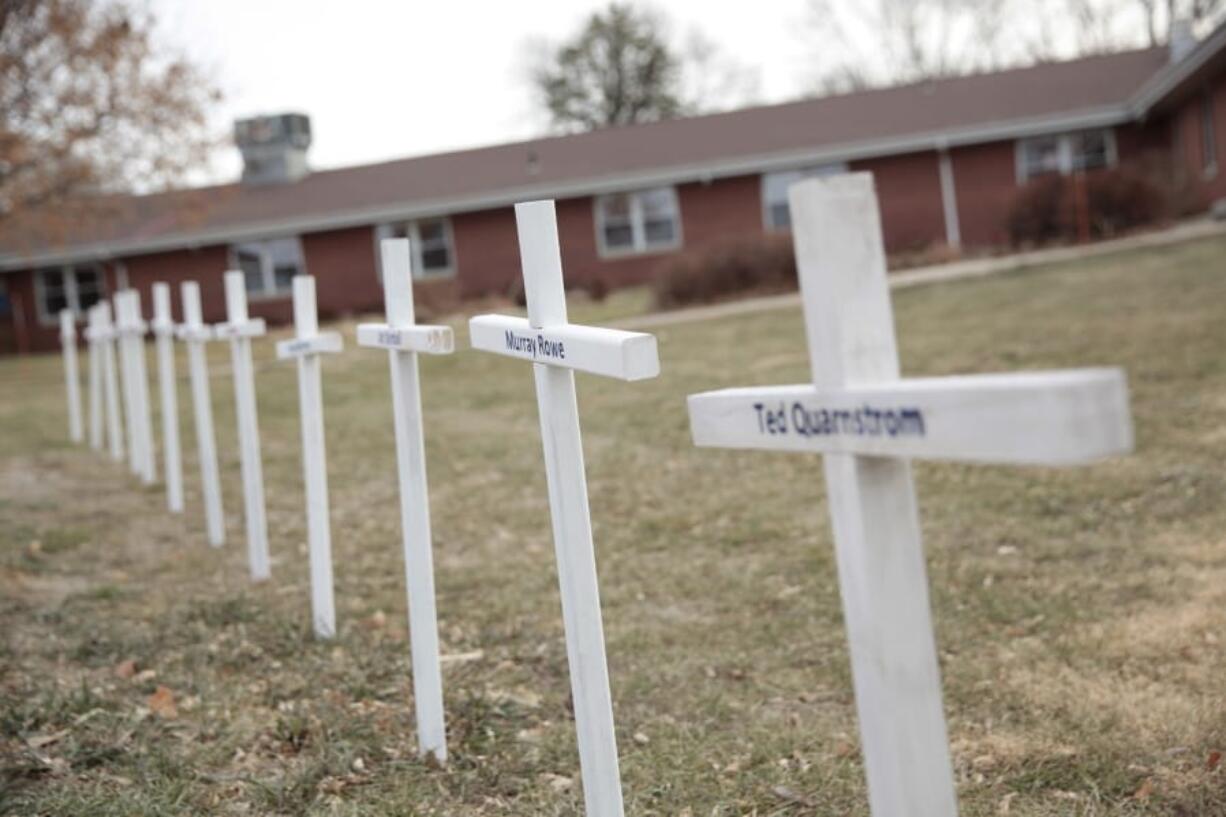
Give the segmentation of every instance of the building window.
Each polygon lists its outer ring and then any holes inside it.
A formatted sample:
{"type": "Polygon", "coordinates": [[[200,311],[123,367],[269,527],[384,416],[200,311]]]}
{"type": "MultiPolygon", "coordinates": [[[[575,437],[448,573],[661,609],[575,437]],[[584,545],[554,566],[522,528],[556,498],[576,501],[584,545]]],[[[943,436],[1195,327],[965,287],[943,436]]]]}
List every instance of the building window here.
{"type": "Polygon", "coordinates": [[[7,288],[7,282],[2,278],[0,278],[0,318],[7,318],[11,316],[12,312],[11,302],[7,288]]]}
{"type": "Polygon", "coordinates": [[[1017,174],[1019,183],[1048,174],[1066,175],[1076,171],[1083,171],[1113,166],[1116,161],[1116,148],[1113,131],[1109,129],[1096,129],[1065,134],[1047,135],[1019,140],[1017,144],[1017,174]]]}
{"type": "Polygon", "coordinates": [[[1212,96],[1207,92],[1202,96],[1201,113],[1201,139],[1202,165],[1205,175],[1210,176],[1216,173],[1217,167],[1217,150],[1212,96]]]}
{"type": "Polygon", "coordinates": [[[376,230],[376,256],[378,260],[380,280],[382,275],[381,266],[381,253],[377,245],[385,238],[406,238],[410,240],[412,278],[416,280],[450,277],[455,274],[453,237],[449,218],[434,218],[414,221],[380,225],[376,230]]]}
{"type": "Polygon", "coordinates": [[[289,295],[292,291],[292,281],[295,276],[306,273],[300,242],[297,236],[236,244],[231,247],[231,266],[244,272],[247,294],[253,298],[289,295]]]}
{"type": "Polygon", "coordinates": [[[78,267],[70,266],[41,270],[35,273],[36,298],[40,323],[49,325],[57,323],[60,310],[70,309],[77,320],[83,319],[87,310],[101,300],[105,292],[104,274],[101,265],[87,265],[78,267]]]}
{"type": "Polygon", "coordinates": [[[846,163],[835,163],[815,167],[766,173],[762,175],[762,195],[764,211],[764,224],[768,230],[787,230],[791,225],[788,198],[788,189],[794,184],[807,178],[834,175],[847,172],[846,163]]]}
{"type": "Polygon", "coordinates": [[[600,255],[607,256],[652,252],[680,247],[681,242],[680,213],[675,189],[670,186],[639,191],[613,194],[598,197],[595,201],[596,223],[600,255]]]}

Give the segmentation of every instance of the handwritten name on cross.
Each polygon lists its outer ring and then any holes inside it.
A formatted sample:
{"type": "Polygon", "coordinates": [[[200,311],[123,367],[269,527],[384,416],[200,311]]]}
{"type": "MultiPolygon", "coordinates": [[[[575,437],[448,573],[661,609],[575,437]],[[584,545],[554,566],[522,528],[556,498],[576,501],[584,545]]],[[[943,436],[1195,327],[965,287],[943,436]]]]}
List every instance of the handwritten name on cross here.
{"type": "Polygon", "coordinates": [[[72,442],[81,442],[84,437],[80,395],[79,370],[77,352],[77,338],[74,313],[70,310],[65,308],[59,312],[60,336],[65,371],[66,393],[68,412],[69,435],[72,442]]]}
{"type": "MultiPolygon", "coordinates": [[[[125,456],[118,383],[115,344],[117,336],[111,318],[111,307],[108,301],[101,301],[90,310],[90,325],[87,331],[87,338],[91,344],[97,346],[97,360],[101,390],[105,397],[104,408],[106,433],[111,459],[116,462],[122,462],[125,456]]],[[[91,432],[101,425],[101,418],[95,412],[91,417],[91,432]]],[[[91,394],[91,412],[97,411],[98,405],[95,396],[91,394]]],[[[91,389],[94,389],[94,377],[91,371],[91,389]]]]}
{"type": "Polygon", "coordinates": [[[148,396],[148,384],[144,345],[144,338],[148,327],[141,314],[139,291],[128,289],[114,294],[117,332],[119,336],[122,371],[127,414],[130,462],[133,472],[139,475],[145,484],[152,484],[157,479],[153,448],[152,427],[148,396]]]}
{"type": "Polygon", "coordinates": [[[270,562],[262,465],[251,340],[264,335],[266,330],[264,319],[249,319],[244,272],[229,271],[223,276],[227,307],[227,322],[214,325],[213,329],[216,339],[229,339],[230,345],[240,451],[241,474],[244,491],[244,503],[249,569],[253,581],[262,581],[270,578],[270,562]]]}
{"type": "Polygon", "coordinates": [[[357,327],[357,341],[360,346],[388,349],[400,494],[400,503],[412,665],[419,752],[432,754],[440,762],[446,761],[446,744],[433,569],[432,546],[418,363],[417,354],[450,354],[454,349],[453,333],[449,326],[416,325],[412,286],[410,244],[407,239],[385,239],[380,243],[387,324],[362,324],[357,327]]]}
{"type": "Polygon", "coordinates": [[[469,321],[472,347],[533,362],[565,629],[586,812],[591,817],[621,817],[623,805],[617,754],[573,369],[632,381],[654,377],[659,373],[657,346],[653,335],[576,325],[568,323],[554,202],[542,201],[516,204],[517,224],[529,318],[494,315],[476,316],[469,321]]]}
{"type": "Polygon", "coordinates": [[[170,286],[163,281],[152,284],[153,310],[154,316],[150,326],[155,338],[159,387],[161,422],[163,433],[164,469],[166,476],[167,500],[168,510],[177,513],[184,509],[181,455],[174,353],[174,341],[175,327],[172,316],[170,286]]]}
{"type": "Polygon", "coordinates": [[[319,332],[314,277],[299,274],[293,280],[293,306],[296,338],[276,343],[278,359],[297,358],[304,475],[308,524],[308,536],[313,622],[316,635],[320,638],[332,638],[336,632],[326,463],[321,384],[320,354],[342,352],[344,340],[335,332],[319,332]]]}
{"type": "Polygon", "coordinates": [[[1015,464],[1074,465],[1128,452],[1132,447],[1132,429],[1124,373],[1112,368],[1000,375],[900,379],[876,197],[869,174],[855,174],[794,184],[789,195],[813,381],[810,385],[727,389],[688,397],[693,439],[700,446],[808,451],[823,454],[872,814],[945,817],[957,812],[910,458],[925,458],[1015,464]]]}
{"type": "Polygon", "coordinates": [[[214,331],[203,322],[199,286],[194,280],[181,283],[183,322],[177,329],[177,337],[186,344],[201,478],[207,537],[211,546],[221,547],[225,540],[225,531],[215,439],[206,351],[205,344],[214,339],[214,331]]]}

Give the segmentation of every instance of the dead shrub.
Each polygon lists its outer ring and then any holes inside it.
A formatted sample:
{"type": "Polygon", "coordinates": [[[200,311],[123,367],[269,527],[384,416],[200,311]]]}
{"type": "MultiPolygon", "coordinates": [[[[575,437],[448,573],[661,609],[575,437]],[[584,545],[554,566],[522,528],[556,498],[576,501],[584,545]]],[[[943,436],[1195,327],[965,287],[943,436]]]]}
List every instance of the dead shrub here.
{"type": "Polygon", "coordinates": [[[664,266],[653,284],[653,296],[656,308],[667,309],[685,305],[708,303],[747,293],[759,294],[788,291],[797,289],[797,275],[791,239],[787,234],[763,236],[731,242],[710,249],[684,254],[664,266]]]}
{"type": "MultiPolygon", "coordinates": [[[[1132,229],[1162,221],[1171,215],[1171,194],[1151,177],[1129,169],[1113,169],[1085,175],[1085,205],[1090,237],[1096,239],[1107,238],[1132,229]]],[[[1077,182],[1076,177],[1052,175],[1032,180],[1019,191],[1012,204],[1007,219],[1007,228],[1011,243],[1016,246],[1072,241],[1078,239],[1077,182]]]]}

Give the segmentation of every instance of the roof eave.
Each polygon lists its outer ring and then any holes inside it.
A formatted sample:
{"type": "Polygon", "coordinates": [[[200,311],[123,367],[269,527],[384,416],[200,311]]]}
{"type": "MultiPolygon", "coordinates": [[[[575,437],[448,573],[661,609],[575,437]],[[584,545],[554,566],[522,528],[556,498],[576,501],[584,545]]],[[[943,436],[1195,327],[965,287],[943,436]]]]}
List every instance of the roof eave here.
{"type": "Polygon", "coordinates": [[[271,220],[195,232],[171,234],[152,239],[101,242],[28,255],[0,253],[0,272],[72,263],[93,262],[174,250],[199,248],[280,235],[336,230],[429,216],[443,216],[507,206],[526,200],[588,196],[658,185],[698,182],[820,164],[861,160],[1029,137],[1046,133],[1125,124],[1135,119],[1131,107],[1125,103],[1015,120],[1005,120],[960,128],[921,132],[898,137],[838,144],[818,149],[747,155],[723,161],[668,166],[644,171],[585,178],[560,183],[527,185],[449,198],[440,198],[289,219],[271,220]]]}

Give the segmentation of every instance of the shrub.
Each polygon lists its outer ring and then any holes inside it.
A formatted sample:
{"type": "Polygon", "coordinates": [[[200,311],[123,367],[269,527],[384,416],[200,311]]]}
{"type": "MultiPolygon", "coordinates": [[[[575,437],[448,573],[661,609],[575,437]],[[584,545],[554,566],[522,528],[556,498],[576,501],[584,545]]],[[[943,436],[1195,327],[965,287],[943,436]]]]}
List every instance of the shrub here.
{"type": "MultiPolygon", "coordinates": [[[[1114,169],[1087,174],[1085,178],[1085,205],[1090,238],[1103,238],[1168,218],[1171,210],[1171,198],[1161,185],[1136,171],[1114,169]]],[[[1070,176],[1045,176],[1030,182],[1016,195],[1007,218],[1007,229],[1012,245],[1022,245],[1074,240],[1078,238],[1077,180],[1070,176]]]]}
{"type": "Polygon", "coordinates": [[[797,288],[797,274],[791,239],[789,235],[772,235],[730,242],[711,249],[689,253],[678,257],[663,267],[652,285],[656,308],[673,308],[684,305],[708,303],[744,293],[765,293],[789,291],[797,288]]]}

